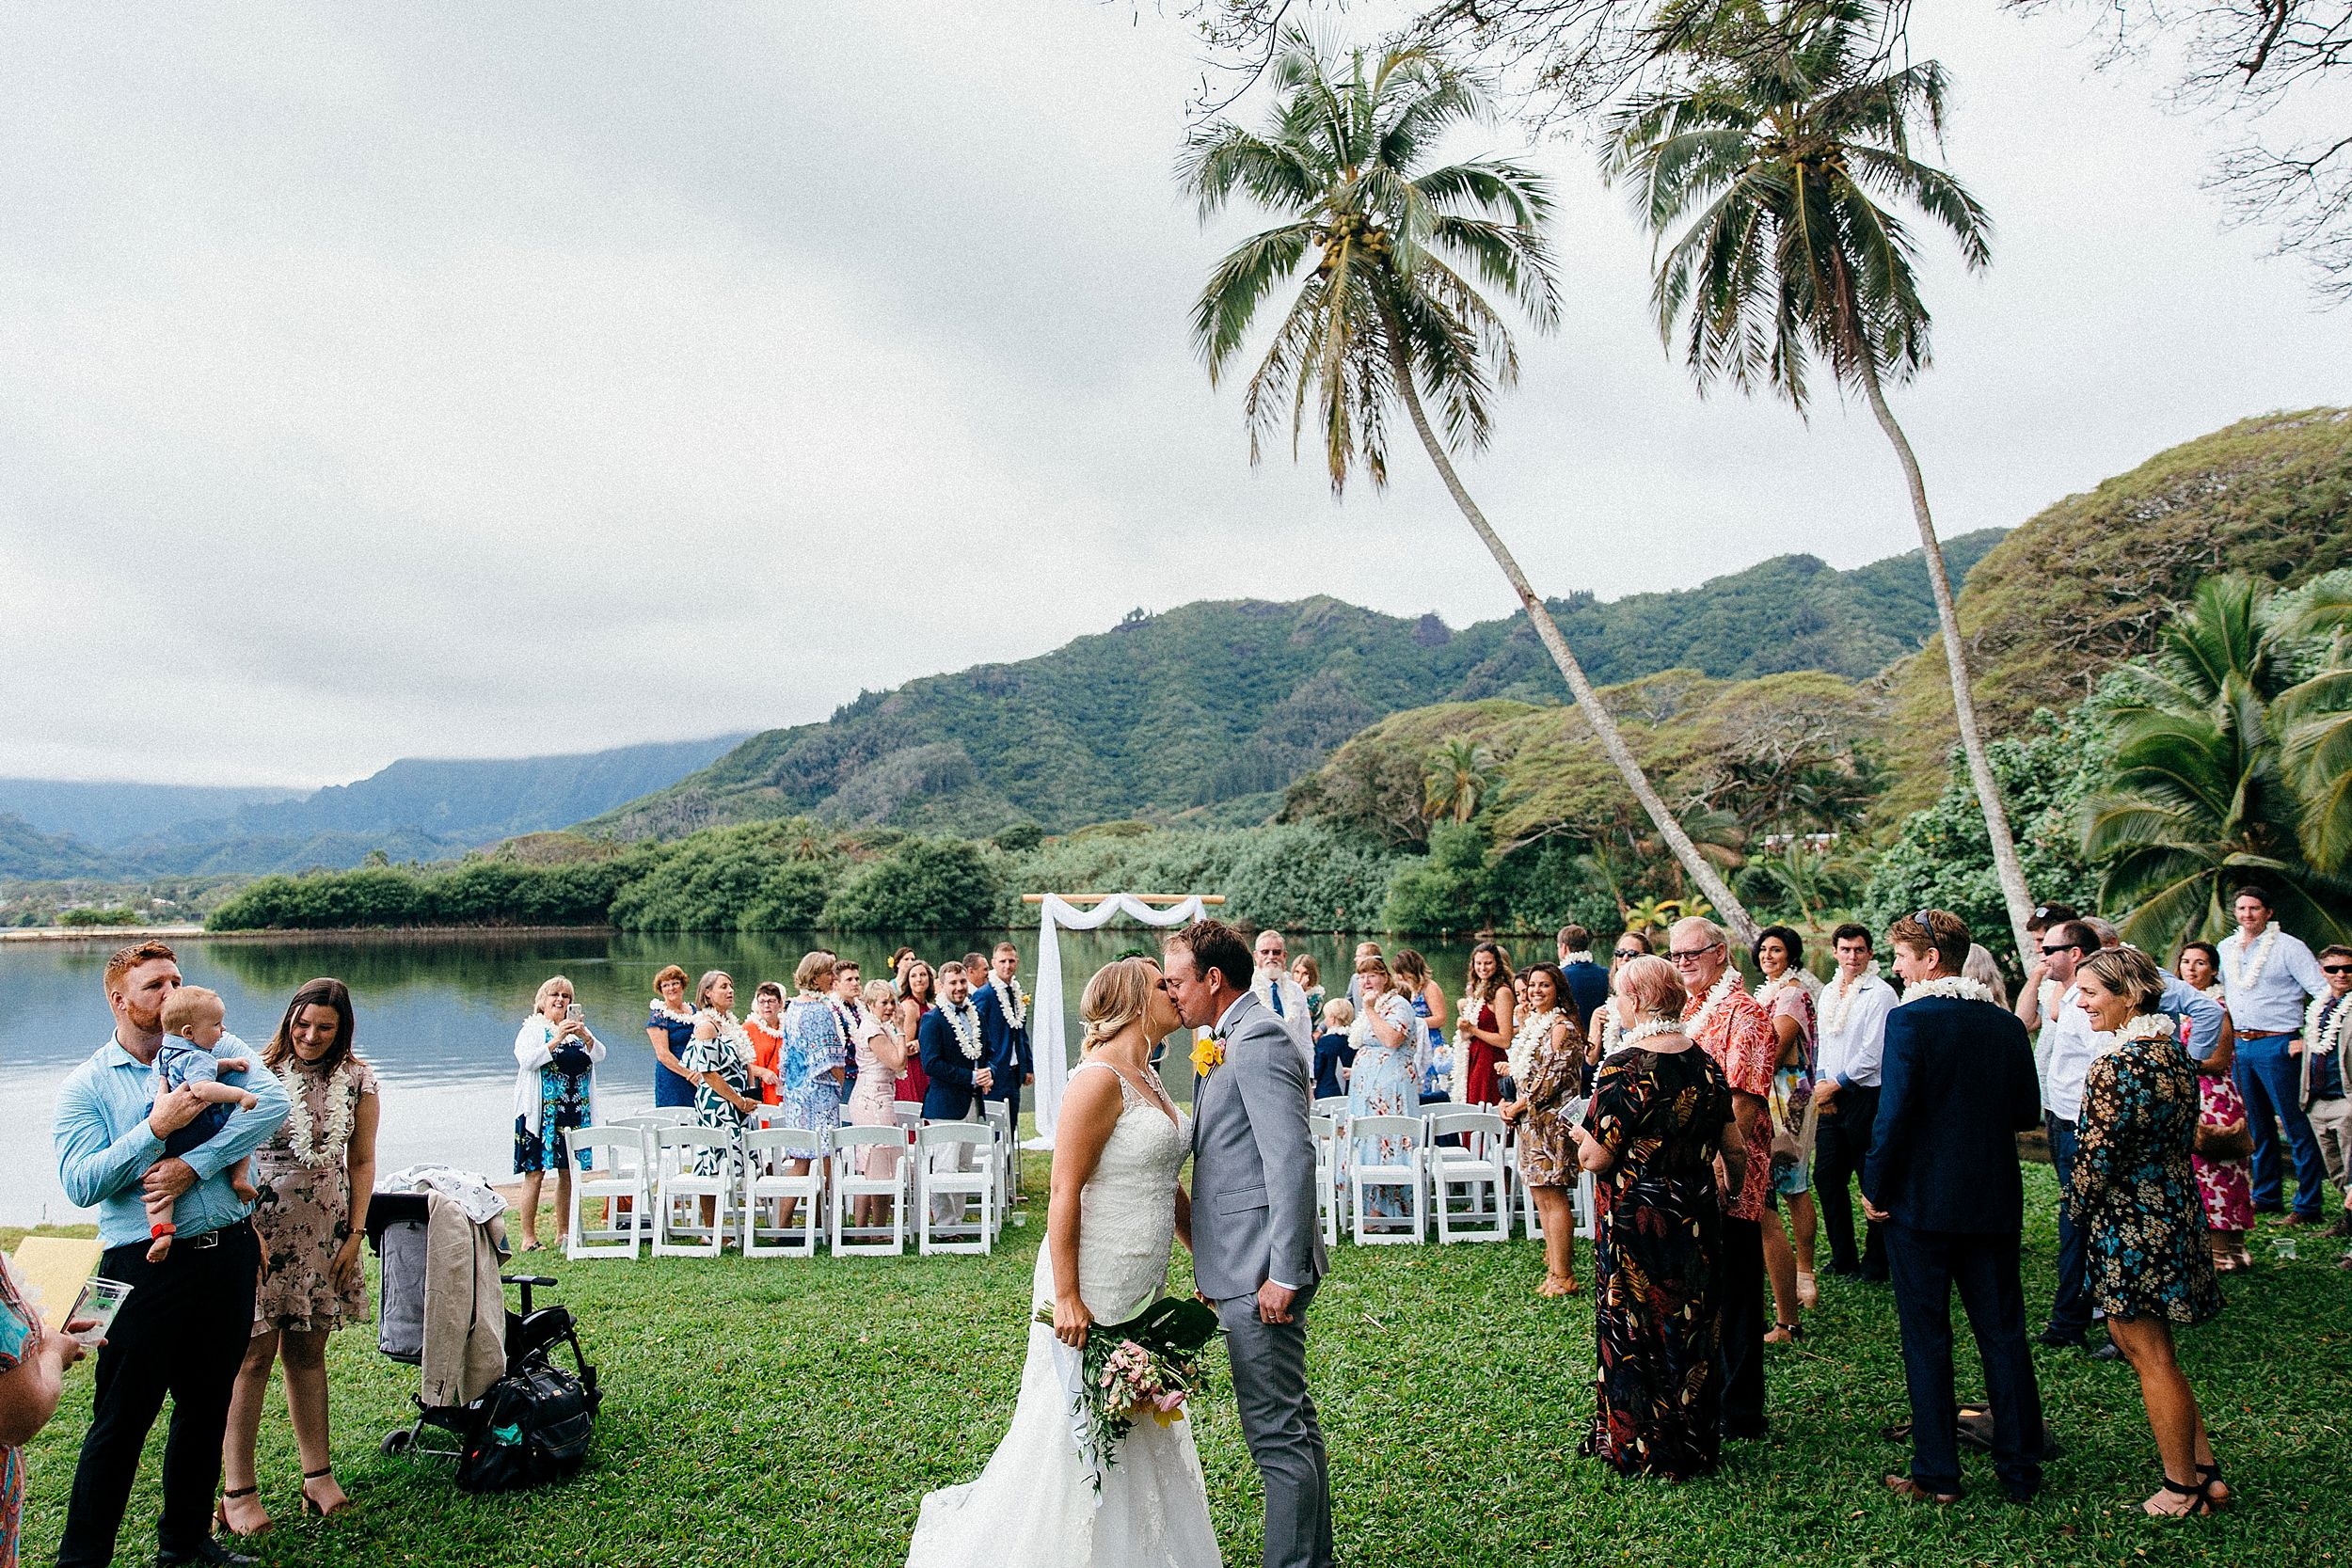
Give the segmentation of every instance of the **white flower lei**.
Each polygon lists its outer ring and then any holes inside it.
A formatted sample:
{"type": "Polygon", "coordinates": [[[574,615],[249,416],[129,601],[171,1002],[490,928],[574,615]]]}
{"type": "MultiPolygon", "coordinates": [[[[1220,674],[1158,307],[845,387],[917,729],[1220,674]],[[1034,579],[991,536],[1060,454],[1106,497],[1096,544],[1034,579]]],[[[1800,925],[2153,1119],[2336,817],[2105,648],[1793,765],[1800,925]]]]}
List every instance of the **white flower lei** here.
{"type": "Polygon", "coordinates": [[[1565,968],[1581,963],[1589,964],[1594,961],[1590,950],[1580,950],[1567,953],[1562,958],[1560,967],[1565,968]]]}
{"type": "Polygon", "coordinates": [[[2222,957],[2227,993],[2237,994],[2250,990],[2261,976],[2280,929],[2275,920],[2267,925],[2261,938],[2249,949],[2242,930],[2233,936],[2237,953],[2248,960],[2242,968],[2233,962],[2232,942],[2224,941],[2222,957]]]}
{"type": "Polygon", "coordinates": [[[977,1063],[982,1058],[977,1010],[968,1000],[960,1006],[948,1003],[943,998],[936,1004],[938,1011],[945,1017],[955,1037],[959,1049],[967,1061],[977,1063]]]}
{"type": "Polygon", "coordinates": [[[677,1022],[691,1022],[697,1016],[692,1009],[675,1008],[657,996],[650,1002],[651,1013],[677,1022]]]}
{"type": "Polygon", "coordinates": [[[2303,1034],[2307,1051],[2314,1056],[2332,1053],[2338,1049],[2345,1030],[2347,1020],[2352,1020],[2352,995],[2336,1006],[2323,1029],[2320,1017],[2330,1004],[2338,1004],[2338,998],[2331,991],[2312,999],[2306,1010],[2303,1034]]]}
{"type": "Polygon", "coordinates": [[[325,1170],[343,1163],[352,1132],[354,1096],[350,1090],[355,1076],[348,1057],[331,1071],[326,1079],[326,1115],[323,1131],[315,1135],[305,1091],[294,1077],[294,1063],[278,1074],[287,1092],[289,1110],[284,1125],[288,1146],[296,1163],[310,1170],[325,1170]]]}
{"type": "Polygon", "coordinates": [[[1785,990],[1803,987],[1800,972],[1792,968],[1784,971],[1780,975],[1765,982],[1754,994],[1756,1000],[1769,1011],[1774,999],[1785,990]]]}
{"type": "Polygon", "coordinates": [[[2105,1056],[2134,1041],[2164,1039],[2178,1041],[2180,1024],[2169,1015],[2161,1013],[2145,1013],[2132,1017],[2114,1032],[2094,1037],[2094,1054],[2105,1056]]]}
{"type": "Polygon", "coordinates": [[[1994,1003],[1993,993],[1985,984],[1964,976],[1940,976],[1935,979],[1915,983],[1907,986],[1902,998],[1902,1005],[1931,997],[1946,997],[1989,1003],[1994,1003]]]}
{"type": "MultiPolygon", "coordinates": [[[[1710,989],[1702,1004],[1694,1014],[1687,1014],[1682,1023],[1673,1026],[1680,1028],[1695,1041],[1711,1022],[1718,1009],[1741,987],[1739,971],[1727,965],[1724,973],[1710,989]]],[[[1637,1031],[1629,1031],[1620,1040],[1620,1046],[1637,1031]]]]}
{"type": "Polygon", "coordinates": [[[1011,982],[993,978],[991,983],[997,993],[1000,1006],[1009,1028],[1017,1032],[1025,1026],[1026,1019],[1027,1001],[1022,994],[1016,976],[1011,982]]]}
{"type": "Polygon", "coordinates": [[[756,1062],[755,1047],[741,1023],[732,1012],[721,1013],[711,1009],[708,1014],[714,1022],[714,1037],[732,1050],[739,1061],[747,1066],[756,1062]]]}
{"type": "Polygon", "coordinates": [[[1675,1033],[1695,1034],[1677,1022],[1660,1018],[1652,1018],[1626,1031],[1619,1037],[1613,1049],[1619,1051],[1632,1049],[1649,1038],[1675,1033]]]}
{"type": "Polygon", "coordinates": [[[1594,1033],[1599,1053],[1604,1057],[1616,1050],[1619,1029],[1613,1002],[1602,1006],[1597,1012],[1597,1023],[1594,1033]]]}
{"type": "Polygon", "coordinates": [[[1819,1021],[1821,1033],[1842,1035],[1856,996],[1866,986],[1866,982],[1880,975],[1880,965],[1874,960],[1850,981],[1842,974],[1838,980],[1825,989],[1830,1004],[1823,1007],[1819,1021]]]}
{"type": "Polygon", "coordinates": [[[1524,1093],[1524,1081],[1531,1067],[1533,1054],[1537,1046],[1548,1038],[1552,1027],[1562,1016],[1562,1009],[1556,1006],[1544,1011],[1532,1013],[1518,1022],[1506,1053],[1509,1075],[1524,1093]]]}

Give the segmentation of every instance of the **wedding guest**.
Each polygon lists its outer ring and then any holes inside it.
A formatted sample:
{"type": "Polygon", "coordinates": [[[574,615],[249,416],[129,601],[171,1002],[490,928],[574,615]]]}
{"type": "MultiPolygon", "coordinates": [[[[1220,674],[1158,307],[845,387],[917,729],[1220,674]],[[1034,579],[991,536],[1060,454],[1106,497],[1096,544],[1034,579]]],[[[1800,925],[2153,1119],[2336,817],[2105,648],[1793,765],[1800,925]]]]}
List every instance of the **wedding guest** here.
{"type": "Polygon", "coordinates": [[[988,983],[990,973],[990,964],[988,956],[975,950],[964,955],[961,962],[965,971],[976,1006],[978,991],[988,983]]]}
{"type": "Polygon", "coordinates": [[[62,1393],[64,1371],[89,1352],[76,1336],[97,1326],[94,1319],[78,1319],[65,1325],[66,1332],[50,1331],[10,1274],[6,1257],[0,1257],[0,1568],[18,1568],[21,1513],[27,1482],[22,1450],[53,1418],[62,1393]]]}
{"type": "Polygon", "coordinates": [[[2276,925],[2270,893],[2258,886],[2246,886],[2233,895],[2233,911],[2238,928],[2219,942],[2221,980],[2236,1039],[2235,1078],[2248,1105],[2254,1146],[2251,1160],[2252,1202],[2257,1212],[2279,1213],[2282,1207],[2280,1142],[2284,1142],[2292,1158],[2296,1188],[2289,1225],[2323,1224],[2322,1191],[2325,1164],[2315,1136],[2301,1106],[2299,1053],[2308,1001],[2330,990],[2310,948],[2276,925]]]}
{"type": "MultiPolygon", "coordinates": [[[[1382,957],[1382,950],[1377,942],[1369,941],[1358,942],[1353,957],[1354,962],[1359,964],[1367,957],[1382,957]]],[[[1352,969],[1347,999],[1361,1012],[1362,1004],[1360,982],[1357,977],[1358,973],[1352,969]]]]}
{"type": "Polygon", "coordinates": [[[1767,1013],[1742,987],[1739,971],[1729,963],[1725,932],[1710,920],[1695,917],[1677,921],[1669,931],[1669,958],[1686,991],[1683,1032],[1721,1066],[1732,1094],[1732,1113],[1741,1135],[1743,1177],[1735,1178],[1726,1160],[1719,1298],[1722,1314],[1723,1414],[1725,1436],[1734,1440],[1759,1439],[1767,1433],[1763,1354],[1765,1277],[1762,1223],[1771,1206],[1771,1133],[1769,1103],[1779,1040],[1767,1013]]]}
{"type": "Polygon", "coordinates": [[[1716,1167],[1720,1158],[1736,1184],[1744,1178],[1746,1138],[1734,1119],[1731,1091],[1721,1068],[1677,1023],[1687,998],[1675,970],[1663,959],[1638,954],[1620,971],[1610,1010],[1620,1022],[1620,1045],[1603,1063],[1584,1121],[1570,1130],[1581,1168],[1597,1174],[1596,1291],[1597,1414],[1579,1449],[1627,1474],[1645,1473],[1678,1481],[1708,1473],[1718,1464],[1723,1436],[1721,1201],[1716,1167]]]}
{"type": "Polygon", "coordinates": [[[1519,1171],[1533,1196],[1543,1228],[1547,1272],[1537,1293],[1547,1296],[1574,1295],[1579,1289],[1574,1271],[1574,1225],[1570,1193],[1580,1175],[1565,1113],[1579,1090],[1583,1052],[1582,1036],[1565,1003],[1566,984],[1558,966],[1539,961],[1526,972],[1529,1011],[1516,1022],[1507,1053],[1508,1075],[1517,1095],[1498,1108],[1503,1118],[1514,1126],[1519,1171]]]}
{"type": "Polygon", "coordinates": [[[2352,1231],[2352,1100],[2346,1100],[2343,1056],[2352,1008],[2344,1000],[2352,990],[2352,946],[2328,945],[2317,956],[2328,990],[2312,1001],[2305,1020],[2300,1084],[2303,1105],[2331,1180],[2347,1195],[2346,1215],[2338,1219],[2331,1234],[2341,1237],[2352,1231]]]}
{"type": "Polygon", "coordinates": [[[672,963],[657,973],[646,1029],[654,1058],[654,1105],[658,1108],[691,1108],[696,1103],[697,1079],[684,1067],[684,1054],[695,1030],[695,1009],[685,1006],[689,978],[683,968],[672,963]]]}
{"type": "Polygon", "coordinates": [[[330,1517],[348,1504],[332,1470],[326,1352],[330,1335],[372,1317],[361,1252],[374,1175],[381,1096],[371,1068],[355,1053],[356,1027],[349,991],[340,980],[320,977],[297,988],[261,1059],[286,1085],[289,1117],[252,1157],[261,1196],[252,1219],[266,1257],[248,1342],[230,1400],[223,1454],[223,1495],[215,1523],[240,1536],[253,1535],[270,1523],[258,1497],[257,1443],[273,1364],[282,1358],[286,1402],[303,1474],[299,1491],[303,1511],[330,1517]]]}
{"type": "Polygon", "coordinates": [[[519,1027],[512,1051],[518,1067],[514,1093],[514,1171],[522,1178],[520,1203],[521,1252],[537,1251],[539,1204],[546,1172],[554,1171],[557,1179],[556,1211],[559,1245],[567,1240],[573,1164],[565,1133],[593,1123],[594,1065],[605,1058],[606,1049],[583,1022],[571,982],[558,974],[542,983],[534,998],[533,1012],[519,1027]]]}
{"type": "Polygon", "coordinates": [[[1327,1001],[1322,1010],[1323,1032],[1318,1035],[1315,1043],[1314,1096],[1317,1101],[1345,1095],[1355,1055],[1349,1035],[1358,1012],[1343,996],[1327,1001]]]}
{"type": "Polygon", "coordinates": [[[1321,980],[1319,963],[1311,954],[1301,952],[1291,960],[1290,974],[1305,997],[1309,1011],[1317,1018],[1322,1015],[1327,999],[1321,980]]]}
{"type": "Polygon", "coordinates": [[[917,960],[914,947],[902,945],[893,951],[887,966],[890,976],[894,1001],[905,997],[906,973],[911,963],[917,960]]]}
{"type": "Polygon", "coordinates": [[[74,1207],[97,1207],[102,1275],[132,1286],[99,1354],[91,1406],[56,1558],[67,1568],[101,1568],[110,1562],[149,1433],[167,1396],[174,1408],[164,1449],[162,1503],[157,1528],[160,1562],[219,1561],[232,1558],[213,1539],[214,1507],[230,1399],[253,1325],[259,1248],[246,1205],[230,1192],[225,1172],[265,1142],[290,1114],[284,1086],[267,1071],[246,1075],[257,1106],[234,1111],[219,1132],[183,1158],[163,1155],[166,1137],[195,1119],[204,1101],[184,1088],[155,1096],[151,1062],[162,1045],[161,1006],[182,983],[176,957],[167,944],[150,940],[115,952],[102,975],[115,1027],[108,1040],[67,1077],[56,1099],[54,1136],[63,1194],[74,1207]],[[173,1200],[178,1241],[164,1262],[149,1263],[149,1196],[173,1200]]]}
{"type": "Polygon", "coordinates": [[[1561,927],[1556,935],[1557,964],[1566,982],[1565,1004],[1572,1008],[1581,1037],[1588,1039],[1594,1031],[1594,1016],[1608,1001],[1613,970],[1595,961],[1592,950],[1593,935],[1585,926],[1572,923],[1561,927]]]}
{"type": "Polygon", "coordinates": [[[1882,1235],[1875,1222],[1866,1221],[1864,1243],[1858,1255],[1854,1243],[1850,1184],[1860,1177],[1869,1154],[1879,1101],[1885,1022],[1898,998],[1880,975],[1869,931],[1858,924],[1846,922],[1832,932],[1838,974],[1823,991],[1819,1004],[1819,1047],[1814,1101],[1818,1108],[1813,1187],[1830,1243],[1832,1275],[1883,1282],[1888,1277],[1882,1235]]]}
{"type": "Polygon", "coordinates": [[[1019,953],[1015,944],[1000,942],[988,960],[986,982],[975,988],[972,1001],[977,1014],[986,1058],[993,1075],[993,1086],[984,1098],[1007,1103],[1014,1129],[1018,1128],[1021,1111],[1021,1089],[1034,1080],[1027,995],[1018,982],[1019,953]]]}
{"type": "Polygon", "coordinates": [[[1811,1112],[1816,1076],[1818,1015],[1803,964],[1803,939],[1791,927],[1777,925],[1762,929],[1751,949],[1762,978],[1755,998],[1768,1013],[1778,1042],[1769,1103],[1772,1194],[1788,1205],[1787,1227],[1777,1212],[1767,1212],[1760,1228],[1776,1318],[1766,1342],[1788,1343],[1802,1337],[1800,1312],[1819,1305],[1815,1270],[1816,1217],[1808,1182],[1816,1123],[1811,1112]]]}
{"type": "MultiPolygon", "coordinates": [[[[1590,1093],[1597,1068],[1613,1045],[1617,1031],[1617,1022],[1614,1009],[1603,1005],[1597,1011],[1598,1027],[1588,1027],[1586,1091],[1590,1093]]],[[[1629,930],[1620,934],[1613,945],[1610,975],[1613,992],[1616,977],[1630,958],[1652,955],[1651,941],[1644,931],[1629,930]]]]}
{"type": "Polygon", "coordinates": [[[857,1088],[860,1059],[853,1044],[865,1028],[862,967],[857,959],[846,958],[832,950],[824,950],[835,962],[834,979],[830,992],[845,1043],[844,1075],[841,1084],[841,1100],[845,1106],[857,1088]]]}
{"type": "Polygon", "coordinates": [[[1259,933],[1253,945],[1254,971],[1251,987],[1263,1005],[1272,1011],[1311,1068],[1314,1010],[1303,988],[1290,976],[1286,940],[1280,931],[1269,928],[1259,933]]]}
{"type": "Polygon", "coordinates": [[[1408,1000],[1422,1024],[1422,1042],[1416,1064],[1422,1082],[1422,1101],[1443,1101],[1451,1098],[1450,1089],[1458,1087],[1458,1062],[1440,1067],[1435,1060],[1440,1053],[1452,1054],[1445,1031],[1448,1021],[1446,997],[1432,976],[1425,958],[1410,946],[1398,949],[1391,967],[1391,989],[1408,1000]]]}
{"type": "MultiPolygon", "coordinates": [[[[786,1010],[779,1110],[774,1125],[808,1131],[810,1138],[783,1149],[789,1173],[803,1176],[815,1161],[826,1156],[828,1133],[840,1125],[843,1089],[850,1044],[831,993],[840,966],[832,953],[819,949],[803,956],[794,971],[797,994],[786,1010]]],[[[786,1198],[778,1223],[779,1228],[790,1228],[798,1200],[786,1198]]]]}
{"type": "MultiPolygon", "coordinates": [[[[1416,1116],[1420,1098],[1416,1057],[1423,1030],[1409,999],[1392,988],[1392,975],[1386,962],[1375,954],[1357,959],[1356,979],[1363,999],[1350,1031],[1349,1041],[1355,1056],[1347,1088],[1351,1121],[1370,1116],[1416,1116]]],[[[1365,1200],[1370,1213],[1392,1218],[1409,1212],[1410,1205],[1393,1185],[1368,1186],[1365,1200]]],[[[1401,1141],[1386,1137],[1358,1139],[1354,1157],[1366,1164],[1392,1164],[1404,1153],[1401,1141]]]]}
{"type": "Polygon", "coordinates": [[[1468,979],[1457,1018],[1457,1099],[1467,1106],[1486,1106],[1497,1103],[1497,1069],[1511,1049],[1515,1026],[1511,967],[1499,945],[1490,941],[1478,942],[1470,955],[1468,979]]]}
{"type": "MultiPolygon", "coordinates": [[[[732,1144],[739,1147],[742,1131],[760,1104],[753,1096],[755,1081],[751,1072],[754,1049],[734,1010],[735,986],[729,974],[713,969],[703,975],[694,990],[695,1023],[682,1062],[698,1082],[695,1104],[697,1125],[727,1133],[732,1144]]],[[[712,1176],[733,1168],[733,1155],[726,1149],[707,1147],[695,1149],[693,1166],[696,1175],[712,1176]]],[[[703,1199],[705,1225],[715,1223],[713,1199],[703,1199]]]]}
{"type": "Polygon", "coordinates": [[[2189,1159],[2200,1103],[2195,1073],[2178,1040],[2178,1023],[2158,1010],[2164,981],[2155,964],[2137,949],[2118,947],[2091,955],[2077,971],[2076,998],[2095,1031],[2114,1041],[2088,1069],[2069,1202],[2085,1238],[2090,1294],[2106,1315],[2109,1336],[2137,1372],[2163,1467],[2163,1486],[2141,1504],[2148,1514],[2163,1516],[2211,1513],[2229,1497],[2193,1390],[2178,1366],[2171,1325],[2199,1323],[2218,1314],[2220,1304],[2189,1159]]]}
{"type": "Polygon", "coordinates": [[[2006,980],[1993,953],[1981,943],[1973,943],[1962,970],[1963,975],[1984,986],[1995,1003],[2006,1010],[2011,1007],[2006,980]]]}
{"type": "Polygon", "coordinates": [[[919,958],[910,958],[901,971],[897,1022],[900,1037],[909,1046],[906,1065],[894,1088],[896,1101],[922,1105],[929,1086],[929,1077],[921,1059],[918,1044],[923,1018],[932,1009],[936,974],[931,965],[919,958]]]}
{"type": "MultiPolygon", "coordinates": [[[[2200,1114],[2191,1164],[2206,1219],[2208,1244],[2217,1273],[2233,1273],[2252,1266],[2244,1239],[2254,1224],[2249,1163],[2252,1143],[2246,1105],[2233,1081],[2234,1030],[2225,1024],[2218,1049],[2195,1064],[2199,1076],[2200,1114]]],[[[2222,1001],[2218,949],[2211,942],[2196,939],[2183,943],[2173,967],[2185,982],[2217,1002],[2222,1001]]],[[[2181,1030],[2184,1048],[2189,1044],[2185,1023],[2181,1030]]]]}
{"type": "MultiPolygon", "coordinates": [[[[861,1024],[853,1043],[859,1061],[858,1079],[847,1103],[847,1120],[851,1126],[895,1126],[895,1088],[909,1057],[908,1042],[896,1024],[893,983],[880,979],[866,983],[862,997],[861,1024]]],[[[869,1146],[858,1150],[858,1174],[869,1178],[885,1178],[898,1171],[899,1150],[869,1146]]],[[[891,1200],[881,1195],[860,1195],[855,1205],[855,1223],[862,1227],[880,1224],[891,1200]]]]}
{"type": "Polygon", "coordinates": [[[779,1103],[783,1042],[782,1018],[785,1002],[782,988],[773,981],[762,981],[755,988],[751,1014],[742,1021],[743,1029],[753,1047],[752,1075],[758,1086],[758,1100],[767,1106],[779,1103]]]}
{"type": "Polygon", "coordinates": [[[1884,1227],[1911,1408],[1912,1462],[1908,1475],[1887,1475],[1884,1485],[1903,1499],[1949,1504],[1961,1497],[1950,1307],[1955,1284],[1979,1353],[1992,1413],[1996,1475],[2011,1501],[2029,1502],[2040,1487],[2043,1422],[2026,1333],[2020,1267],[2024,1200],[2014,1137],[2040,1122],[2040,1090],[2025,1026],[1980,984],[1960,974],[1971,942],[1966,927],[1947,911],[1923,910],[1896,922],[1890,934],[1906,995],[1885,1022],[1883,1082],[1863,1187],[1866,1213],[1884,1227]]]}

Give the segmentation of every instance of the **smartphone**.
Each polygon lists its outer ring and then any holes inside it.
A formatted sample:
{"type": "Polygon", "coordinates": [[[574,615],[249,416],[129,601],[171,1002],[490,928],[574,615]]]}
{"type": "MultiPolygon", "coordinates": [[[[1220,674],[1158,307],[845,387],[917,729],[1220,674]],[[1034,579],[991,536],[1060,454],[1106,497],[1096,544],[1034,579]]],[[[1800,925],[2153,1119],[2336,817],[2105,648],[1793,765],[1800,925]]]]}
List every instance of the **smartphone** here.
{"type": "Polygon", "coordinates": [[[565,1018],[567,1022],[580,1022],[583,1016],[582,1010],[576,1002],[567,1006],[565,1018]]]}

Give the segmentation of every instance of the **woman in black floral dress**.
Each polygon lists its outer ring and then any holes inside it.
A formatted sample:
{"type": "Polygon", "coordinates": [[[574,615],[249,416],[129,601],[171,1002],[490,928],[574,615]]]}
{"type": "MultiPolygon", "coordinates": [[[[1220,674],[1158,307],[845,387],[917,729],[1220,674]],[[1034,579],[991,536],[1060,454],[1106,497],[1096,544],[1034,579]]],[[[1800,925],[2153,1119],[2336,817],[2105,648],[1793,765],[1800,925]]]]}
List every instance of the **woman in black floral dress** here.
{"type": "Polygon", "coordinates": [[[2178,1365],[2170,1325],[2201,1323],[2218,1313],[2220,1302],[2190,1156],[2201,1101],[2196,1070],[2182,1049],[2174,1021],[2156,1009],[2165,983],[2153,961],[2133,948],[2110,948],[2096,955],[2078,970],[2077,999],[2096,1030],[2114,1043],[2090,1066],[2083,1099],[2070,1203],[2086,1239],[2089,1292],[2107,1315],[2110,1338],[2136,1370],[2164,1467],[2164,1487],[2142,1505],[2154,1515],[2210,1513],[2228,1498],[2194,1393],[2178,1365]]]}
{"type": "Polygon", "coordinates": [[[1645,1472],[1680,1481],[1712,1470],[1719,1458],[1722,1388],[1718,1373],[1720,1214],[1715,1162],[1720,1153],[1732,1163],[1731,1181],[1740,1183],[1742,1145],[1731,1132],[1732,1102],[1724,1073],[1677,1026],[1685,993],[1672,968],[1663,959],[1645,956],[1629,962],[1616,979],[1617,1047],[1602,1065],[1584,1124],[1572,1130],[1582,1167],[1599,1173],[1597,1242],[1597,1413],[1580,1451],[1601,1457],[1625,1475],[1645,1472]]]}

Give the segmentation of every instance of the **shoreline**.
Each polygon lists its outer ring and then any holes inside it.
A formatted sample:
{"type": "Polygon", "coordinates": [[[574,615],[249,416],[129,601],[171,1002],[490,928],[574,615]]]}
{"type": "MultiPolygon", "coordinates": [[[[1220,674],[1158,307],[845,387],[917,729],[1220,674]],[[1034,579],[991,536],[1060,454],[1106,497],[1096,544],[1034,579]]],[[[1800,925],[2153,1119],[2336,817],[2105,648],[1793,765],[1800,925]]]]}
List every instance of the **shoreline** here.
{"type": "Polygon", "coordinates": [[[609,925],[579,926],[512,926],[326,927],[317,928],[287,927],[213,931],[199,926],[57,927],[0,928],[0,944],[15,942],[81,942],[123,944],[151,939],[170,942],[322,941],[446,940],[452,938],[485,938],[615,935],[619,928],[609,925]]]}

